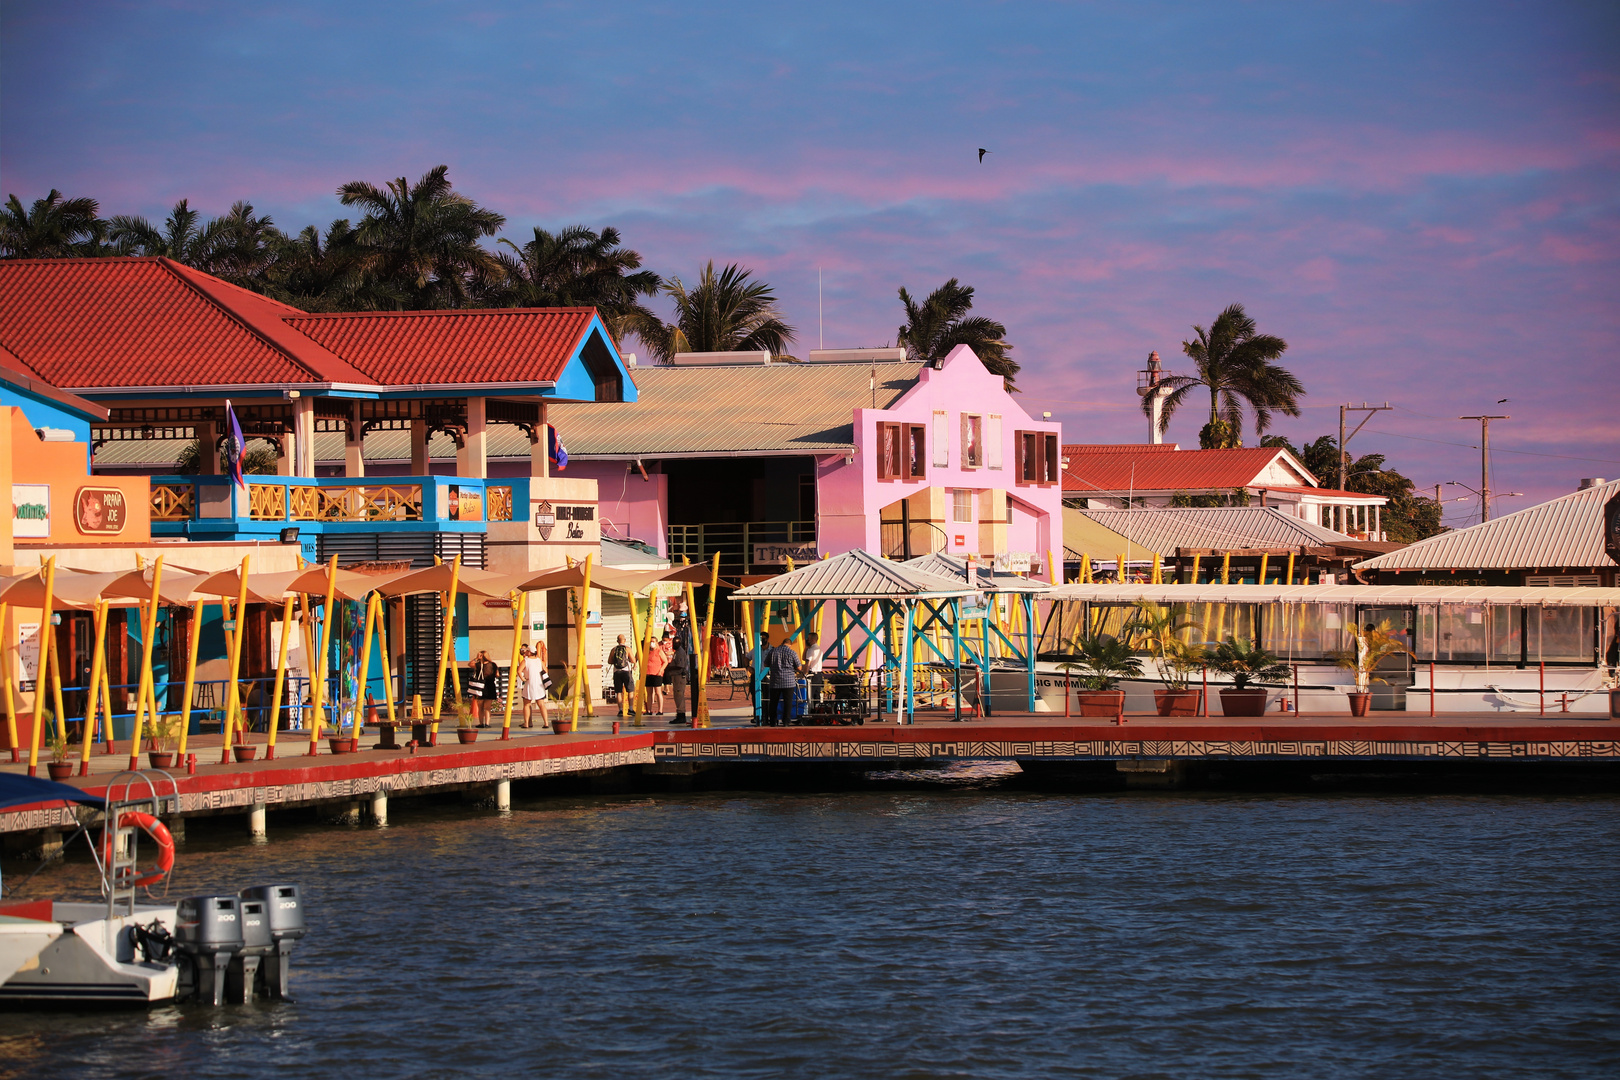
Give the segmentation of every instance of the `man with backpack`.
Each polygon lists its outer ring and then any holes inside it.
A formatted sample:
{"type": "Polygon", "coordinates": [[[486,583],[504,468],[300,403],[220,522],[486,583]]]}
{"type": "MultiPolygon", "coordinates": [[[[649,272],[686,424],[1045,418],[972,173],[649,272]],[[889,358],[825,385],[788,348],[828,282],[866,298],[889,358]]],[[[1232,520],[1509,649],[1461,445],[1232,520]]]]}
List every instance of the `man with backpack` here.
{"type": "MultiPolygon", "coordinates": [[[[765,726],[785,726],[792,723],[793,716],[793,703],[800,672],[800,660],[796,653],[785,641],[766,652],[764,659],[765,671],[765,701],[764,722],[765,726]]],[[[767,638],[766,632],[762,631],[762,638],[767,638]]]]}
{"type": "Polygon", "coordinates": [[[626,643],[625,635],[621,634],[617,638],[617,645],[609,652],[608,662],[612,673],[613,687],[618,705],[618,716],[624,717],[628,715],[627,710],[634,693],[634,660],[626,643]]]}

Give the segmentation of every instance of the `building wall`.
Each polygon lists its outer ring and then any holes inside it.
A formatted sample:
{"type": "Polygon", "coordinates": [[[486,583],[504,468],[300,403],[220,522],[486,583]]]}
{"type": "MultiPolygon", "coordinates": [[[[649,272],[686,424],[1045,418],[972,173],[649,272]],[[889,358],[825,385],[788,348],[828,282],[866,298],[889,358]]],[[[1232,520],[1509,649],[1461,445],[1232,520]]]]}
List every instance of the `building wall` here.
{"type": "Polygon", "coordinates": [[[1033,420],[1004,388],[1002,378],[989,372],[967,346],[954,350],[938,369],[923,368],[917,385],[887,410],[855,409],[855,453],[851,462],[840,456],[822,457],[818,463],[818,543],[826,555],[857,548],[881,553],[882,508],[934,488],[943,491],[948,551],[954,554],[995,555],[1010,551],[1030,551],[1036,567],[1045,568],[1047,555],[1060,540],[1062,499],[1061,484],[1023,485],[1017,479],[1016,432],[1032,431],[1062,436],[1057,422],[1033,420]],[[924,477],[914,480],[879,480],[879,425],[886,422],[925,425],[927,449],[924,477]],[[983,467],[963,465],[961,417],[966,413],[985,418],[984,440],[990,441],[989,417],[1000,416],[1000,468],[992,468],[988,446],[983,467]],[[954,491],[968,491],[975,518],[971,523],[954,521],[954,491]],[[944,413],[945,464],[937,464],[935,412],[944,413]],[[1014,498],[1013,521],[1007,522],[1007,493],[1014,498]]]}
{"type": "Polygon", "coordinates": [[[564,475],[569,479],[592,479],[597,483],[601,529],[610,537],[636,540],[654,546],[661,557],[667,554],[667,536],[668,476],[653,471],[644,478],[633,462],[617,461],[588,461],[572,459],[564,475]]]}
{"type": "Polygon", "coordinates": [[[87,442],[44,442],[34,431],[43,426],[17,406],[0,406],[0,424],[4,424],[9,461],[0,462],[0,481],[11,488],[13,513],[4,516],[4,537],[0,541],[0,551],[14,551],[16,544],[36,543],[85,545],[143,543],[150,541],[150,508],[149,483],[142,477],[90,477],[87,442]],[[85,501],[84,514],[80,513],[81,500],[85,501]]]}

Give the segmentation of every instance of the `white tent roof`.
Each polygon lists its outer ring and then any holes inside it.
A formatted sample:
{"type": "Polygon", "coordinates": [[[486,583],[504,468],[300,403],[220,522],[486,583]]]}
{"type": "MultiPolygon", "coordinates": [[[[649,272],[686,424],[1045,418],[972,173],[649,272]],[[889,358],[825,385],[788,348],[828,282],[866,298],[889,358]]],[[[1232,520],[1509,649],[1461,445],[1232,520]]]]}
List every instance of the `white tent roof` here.
{"type": "Polygon", "coordinates": [[[1620,606],[1620,588],[1567,587],[1342,585],[1254,585],[1209,583],[1205,584],[1076,584],[1054,587],[1045,597],[1056,600],[1079,600],[1106,603],[1129,603],[1141,598],[1157,603],[1344,603],[1391,606],[1420,606],[1442,604],[1537,605],[1554,606],[1620,606]]]}
{"type": "Polygon", "coordinates": [[[903,563],[885,560],[860,549],[854,549],[738,590],[732,594],[733,599],[897,600],[950,598],[968,595],[975,591],[966,587],[962,582],[930,573],[903,563]]]}

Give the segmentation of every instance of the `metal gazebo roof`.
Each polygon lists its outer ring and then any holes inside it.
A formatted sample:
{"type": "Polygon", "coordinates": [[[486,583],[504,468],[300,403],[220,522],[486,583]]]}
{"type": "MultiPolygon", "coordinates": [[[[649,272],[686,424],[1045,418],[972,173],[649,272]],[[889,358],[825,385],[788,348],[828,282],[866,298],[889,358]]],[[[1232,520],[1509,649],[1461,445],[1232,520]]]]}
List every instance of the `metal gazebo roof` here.
{"type": "Polygon", "coordinates": [[[1545,606],[1620,606],[1620,588],[1572,587],[1345,585],[1257,585],[1209,583],[1203,584],[1075,584],[1056,587],[1046,594],[1049,599],[1128,604],[1142,598],[1155,603],[1351,603],[1367,605],[1424,606],[1443,604],[1475,604],[1545,606]]]}
{"type": "Polygon", "coordinates": [[[860,549],[854,549],[738,590],[731,595],[738,600],[892,600],[945,599],[969,595],[976,591],[963,583],[907,564],[885,560],[860,549]]]}
{"type": "MultiPolygon", "coordinates": [[[[968,586],[976,591],[998,593],[1044,593],[1052,587],[1047,583],[1006,571],[1000,571],[976,561],[973,565],[974,581],[968,586]]],[[[959,585],[968,583],[967,560],[944,552],[933,552],[906,561],[902,565],[956,581],[959,585]]]]}

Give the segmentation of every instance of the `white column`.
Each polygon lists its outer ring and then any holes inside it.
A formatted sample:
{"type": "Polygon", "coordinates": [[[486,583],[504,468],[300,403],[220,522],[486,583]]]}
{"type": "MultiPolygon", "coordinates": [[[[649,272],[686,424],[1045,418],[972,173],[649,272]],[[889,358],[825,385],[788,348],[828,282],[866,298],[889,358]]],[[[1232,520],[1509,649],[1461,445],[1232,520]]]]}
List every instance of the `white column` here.
{"type": "Polygon", "coordinates": [[[351,478],[364,476],[363,444],[362,423],[360,417],[360,403],[357,401],[351,404],[345,447],[345,466],[344,475],[351,478]]]}
{"type": "Polygon", "coordinates": [[[467,428],[463,443],[457,454],[457,476],[470,478],[487,478],[487,460],[485,408],[485,399],[481,397],[468,397],[466,403],[467,428]]]}
{"type": "Polygon", "coordinates": [[[288,476],[293,475],[295,448],[293,444],[293,435],[284,432],[274,439],[279,452],[276,461],[276,473],[280,476],[288,476]]]}
{"type": "Polygon", "coordinates": [[[373,821],[376,826],[381,827],[388,825],[388,795],[386,789],[379,788],[372,796],[371,806],[373,821]]]}
{"type": "Polygon", "coordinates": [[[253,803],[250,809],[249,818],[250,836],[254,839],[262,840],[267,838],[267,818],[266,807],[264,803],[253,803]]]}
{"type": "Polygon", "coordinates": [[[511,810],[511,784],[509,780],[501,780],[496,783],[495,797],[497,810],[506,812],[511,810]]]}
{"type": "Polygon", "coordinates": [[[301,396],[293,401],[295,460],[293,475],[306,478],[314,478],[316,460],[314,440],[315,430],[314,401],[311,397],[301,396]]]}

